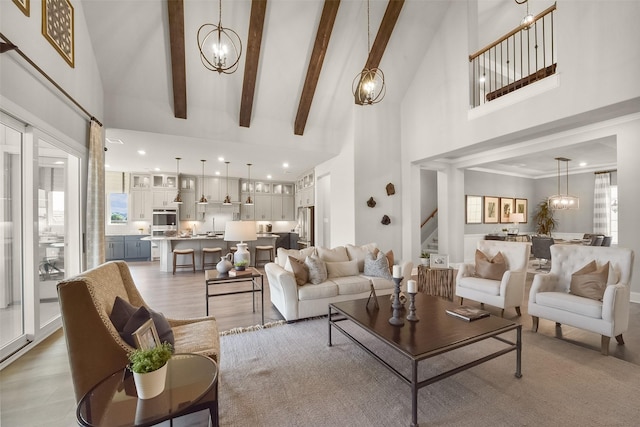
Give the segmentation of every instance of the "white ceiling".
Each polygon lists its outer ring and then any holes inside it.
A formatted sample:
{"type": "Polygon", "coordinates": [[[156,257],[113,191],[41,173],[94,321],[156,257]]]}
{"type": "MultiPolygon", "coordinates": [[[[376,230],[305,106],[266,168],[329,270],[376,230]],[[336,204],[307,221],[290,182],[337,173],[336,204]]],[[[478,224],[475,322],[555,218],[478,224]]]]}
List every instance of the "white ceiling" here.
{"type": "MultiPolygon", "coordinates": [[[[250,129],[238,125],[251,0],[223,0],[222,5],[222,24],[237,31],[242,40],[244,52],[237,72],[231,76],[207,71],[200,62],[196,37],[200,24],[217,22],[218,1],[185,0],[185,27],[187,120],[174,118],[168,22],[166,2],[154,0],[86,0],[82,3],[105,94],[105,110],[103,119],[108,139],[122,141],[123,145],[107,143],[106,163],[115,171],[176,171],[175,157],[181,157],[181,173],[201,174],[201,159],[207,160],[205,174],[224,173],[224,164],[217,161],[219,155],[230,161],[230,176],[243,177],[248,173],[246,163],[252,163],[252,178],[264,179],[268,173],[276,180],[292,181],[298,175],[338,154],[347,131],[354,108],[376,108],[354,106],[351,86],[353,78],[362,68],[367,57],[366,4],[365,0],[342,0],[339,9],[303,137],[293,135],[293,126],[324,0],[268,0],[250,129]],[[136,152],[141,148],[147,152],[143,157],[136,152]],[[283,168],[283,162],[289,163],[289,168],[283,168]]],[[[406,0],[380,65],[384,71],[387,84],[385,103],[400,103],[449,4],[448,0],[406,0]]],[[[556,173],[555,156],[569,157],[572,169],[581,160],[592,166],[615,164],[615,141],[595,141],[588,147],[569,147],[488,161],[479,160],[469,167],[537,177],[556,173]]],[[[387,4],[387,0],[371,0],[371,38],[372,44],[387,4]]],[[[479,1],[479,20],[487,19],[488,11],[499,8],[513,12],[512,0],[479,1]]]]}

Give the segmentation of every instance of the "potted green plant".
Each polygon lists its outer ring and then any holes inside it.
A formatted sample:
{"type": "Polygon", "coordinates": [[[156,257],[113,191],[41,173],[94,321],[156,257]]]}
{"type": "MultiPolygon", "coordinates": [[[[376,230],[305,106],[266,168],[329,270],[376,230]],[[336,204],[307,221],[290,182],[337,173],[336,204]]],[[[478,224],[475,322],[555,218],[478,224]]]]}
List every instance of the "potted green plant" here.
{"type": "Polygon", "coordinates": [[[549,208],[549,205],[545,199],[538,204],[534,213],[533,220],[536,226],[536,232],[541,235],[549,235],[550,237],[552,231],[556,228],[558,224],[553,215],[553,210],[549,208]]]}
{"type": "Polygon", "coordinates": [[[236,262],[235,262],[234,266],[236,271],[244,271],[246,268],[248,264],[248,261],[246,260],[240,260],[236,262]]]}
{"type": "Polygon", "coordinates": [[[140,399],[150,399],[160,394],[164,390],[166,377],[167,363],[172,355],[172,347],[170,343],[165,342],[155,347],[148,349],[136,349],[128,355],[130,363],[129,368],[133,373],[135,383],[137,392],[140,399]]]}
{"type": "Polygon", "coordinates": [[[422,250],[424,251],[421,251],[420,260],[422,265],[426,265],[428,266],[430,262],[430,253],[426,251],[422,250]]]}

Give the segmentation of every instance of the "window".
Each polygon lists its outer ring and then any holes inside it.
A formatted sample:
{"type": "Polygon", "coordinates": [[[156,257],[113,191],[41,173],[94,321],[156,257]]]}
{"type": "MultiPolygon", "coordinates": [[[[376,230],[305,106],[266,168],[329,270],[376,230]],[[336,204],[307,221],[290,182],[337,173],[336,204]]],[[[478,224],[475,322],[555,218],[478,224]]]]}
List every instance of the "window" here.
{"type": "Polygon", "coordinates": [[[128,193],[109,193],[109,218],[111,224],[126,224],[128,219],[128,193]]]}

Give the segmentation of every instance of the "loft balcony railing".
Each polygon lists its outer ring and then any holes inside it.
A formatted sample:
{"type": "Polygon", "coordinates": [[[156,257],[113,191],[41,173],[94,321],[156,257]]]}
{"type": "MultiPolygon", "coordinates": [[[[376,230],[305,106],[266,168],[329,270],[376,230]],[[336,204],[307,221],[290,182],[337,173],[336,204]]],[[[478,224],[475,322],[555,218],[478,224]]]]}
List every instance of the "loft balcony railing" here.
{"type": "Polygon", "coordinates": [[[556,54],[554,44],[554,13],[556,9],[555,4],[536,16],[530,25],[521,25],[479,51],[469,56],[471,84],[471,100],[472,107],[477,107],[497,98],[554,74],[557,68],[556,54]]]}

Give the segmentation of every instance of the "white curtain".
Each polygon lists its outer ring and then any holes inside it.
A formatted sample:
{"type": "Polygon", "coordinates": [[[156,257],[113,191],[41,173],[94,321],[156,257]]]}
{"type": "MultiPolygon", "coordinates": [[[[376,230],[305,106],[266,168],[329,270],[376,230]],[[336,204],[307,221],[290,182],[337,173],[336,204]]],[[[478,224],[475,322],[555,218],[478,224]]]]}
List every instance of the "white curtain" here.
{"type": "Polygon", "coordinates": [[[96,267],[105,262],[105,215],[104,196],[105,192],[104,171],[104,139],[101,125],[92,119],[90,123],[89,146],[89,154],[87,176],[87,199],[86,222],[86,235],[85,237],[87,264],[88,269],[96,267]]]}
{"type": "Polygon", "coordinates": [[[593,225],[593,232],[596,234],[603,234],[606,236],[610,236],[610,214],[611,210],[610,187],[610,173],[599,173],[595,175],[594,198],[593,225]]]}

